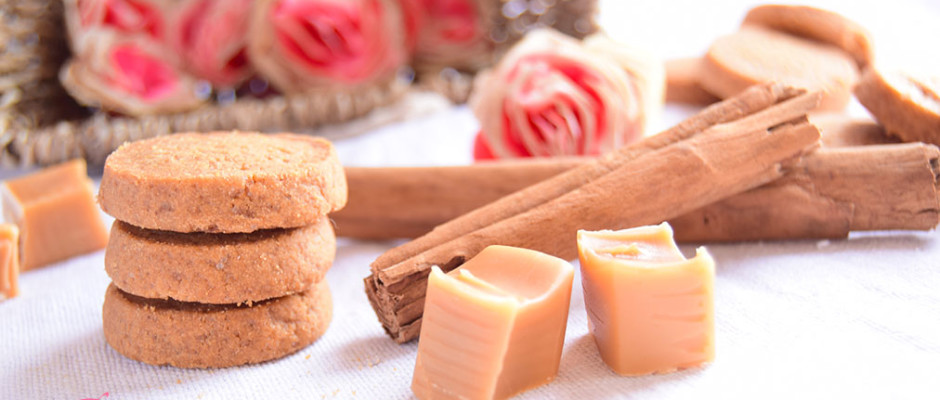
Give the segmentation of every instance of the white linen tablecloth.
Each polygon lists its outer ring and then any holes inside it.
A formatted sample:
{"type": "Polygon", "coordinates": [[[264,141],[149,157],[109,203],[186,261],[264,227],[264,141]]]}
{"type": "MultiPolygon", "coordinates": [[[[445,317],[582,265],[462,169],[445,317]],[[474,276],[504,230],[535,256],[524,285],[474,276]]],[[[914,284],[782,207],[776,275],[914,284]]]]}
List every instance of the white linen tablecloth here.
{"type": "MultiPolygon", "coordinates": [[[[632,397],[639,398],[940,398],[940,233],[936,232],[874,232],[854,234],[847,240],[740,243],[707,246],[717,261],[716,300],[717,358],[712,365],[673,374],[630,378],[615,375],[601,361],[587,327],[580,282],[575,280],[564,352],[556,381],[518,396],[523,399],[632,397]]],[[[362,283],[372,259],[399,242],[372,242],[340,240],[336,262],[326,277],[334,294],[334,321],[320,341],[284,359],[252,366],[211,370],[190,370],[146,365],[123,357],[106,345],[101,328],[101,305],[108,281],[101,251],[20,275],[21,295],[0,305],[0,399],[229,399],[242,398],[365,399],[408,398],[417,344],[396,345],[385,336],[365,296],[362,283]]],[[[601,19],[614,35],[650,47],[666,57],[700,54],[716,35],[733,31],[750,5],[744,2],[605,2],[601,19]]],[[[477,125],[467,107],[460,107],[337,142],[342,161],[348,165],[437,165],[470,163],[470,147],[477,125]]],[[[882,2],[819,2],[861,22],[873,31],[880,56],[924,66],[936,65],[940,7],[934,0],[882,2]]],[[[658,127],[672,125],[690,110],[671,106],[658,127]]],[[[859,104],[852,104],[852,113],[865,114],[859,104]]],[[[693,247],[682,246],[687,255],[693,247]]]]}

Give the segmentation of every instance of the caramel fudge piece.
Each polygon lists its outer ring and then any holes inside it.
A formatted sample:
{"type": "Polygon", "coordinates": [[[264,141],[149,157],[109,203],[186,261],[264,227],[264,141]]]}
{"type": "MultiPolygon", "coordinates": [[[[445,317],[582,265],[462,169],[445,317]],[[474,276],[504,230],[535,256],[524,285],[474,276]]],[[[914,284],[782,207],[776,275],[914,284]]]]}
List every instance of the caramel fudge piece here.
{"type": "Polygon", "coordinates": [[[18,294],[18,285],[19,263],[18,256],[19,250],[18,245],[19,231],[16,225],[4,223],[0,225],[0,299],[6,299],[14,297],[18,294]]]}
{"type": "Polygon", "coordinates": [[[342,208],[347,198],[345,176],[332,144],[326,140],[303,135],[230,132],[178,134],[153,138],[123,145],[107,158],[99,191],[99,202],[103,210],[117,219],[142,228],[180,232],[245,233],[263,229],[297,227],[312,224],[328,213],[342,208]]]}
{"type": "Polygon", "coordinates": [[[111,347],[126,357],[154,365],[168,365],[187,368],[203,368],[226,367],[273,360],[293,353],[311,344],[324,334],[332,319],[332,298],[326,282],[322,281],[304,292],[250,305],[213,305],[141,298],[121,291],[112,284],[107,290],[103,307],[103,327],[105,339],[111,347]]]}
{"type": "Polygon", "coordinates": [[[478,399],[507,398],[526,390],[550,382],[557,373],[565,334],[574,268],[564,260],[532,250],[503,246],[489,246],[460,267],[446,274],[435,266],[430,274],[412,387],[414,394],[421,399],[448,398],[467,398],[478,399]]]}
{"type": "Polygon", "coordinates": [[[182,233],[143,229],[115,220],[105,255],[105,268],[115,285],[123,291],[142,297],[217,304],[254,302],[300,292],[323,277],[333,262],[336,250],[334,233],[329,218],[322,217],[316,224],[298,228],[266,230],[243,234],[182,233]]]}
{"type": "Polygon", "coordinates": [[[95,203],[92,182],[87,176],[85,160],[77,159],[25,176],[3,182],[2,191],[5,219],[16,223],[20,231],[20,251],[21,271],[37,268],[81,254],[101,249],[107,244],[108,234],[95,203]]]}
{"type": "Polygon", "coordinates": [[[622,375],[642,375],[654,373],[664,373],[700,365],[714,359],[714,262],[705,248],[699,248],[694,258],[686,259],[675,245],[671,229],[667,223],[656,226],[647,226],[617,231],[578,231],[578,243],[585,303],[591,331],[604,362],[615,372],[622,375]]]}

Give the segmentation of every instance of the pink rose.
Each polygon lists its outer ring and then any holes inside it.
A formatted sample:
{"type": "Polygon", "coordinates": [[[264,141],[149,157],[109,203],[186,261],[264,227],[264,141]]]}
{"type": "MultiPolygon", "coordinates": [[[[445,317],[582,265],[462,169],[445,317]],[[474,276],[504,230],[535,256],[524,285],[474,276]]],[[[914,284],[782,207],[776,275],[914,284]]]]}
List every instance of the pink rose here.
{"type": "Polygon", "coordinates": [[[424,32],[429,33],[428,39],[437,38],[444,42],[457,43],[472,41],[484,35],[480,24],[480,18],[475,2],[470,0],[425,0],[425,6],[427,14],[426,23],[424,27],[424,32]]]}
{"type": "Polygon", "coordinates": [[[404,59],[404,41],[401,16],[397,4],[387,0],[260,0],[256,4],[249,41],[249,54],[258,71],[283,92],[294,93],[317,88],[347,87],[371,82],[392,76],[404,59]]]}
{"type": "Polygon", "coordinates": [[[478,76],[470,104],[481,125],[481,132],[475,144],[474,154],[477,159],[500,158],[598,155],[636,140],[642,136],[648,119],[659,111],[663,100],[664,74],[662,65],[647,54],[615,44],[600,36],[586,39],[584,43],[550,30],[539,30],[530,33],[512,48],[494,69],[478,76]]]}
{"type": "Polygon", "coordinates": [[[398,0],[402,16],[405,35],[405,44],[406,50],[409,54],[413,53],[420,35],[420,31],[424,23],[426,17],[425,4],[428,0],[398,0]]]}
{"type": "Polygon", "coordinates": [[[151,1],[141,0],[72,0],[77,2],[77,7],[81,26],[85,28],[102,27],[113,29],[120,33],[129,34],[144,33],[158,40],[163,38],[165,24],[162,7],[151,1]]]}
{"type": "Polygon", "coordinates": [[[177,69],[163,47],[145,37],[128,38],[120,37],[115,32],[101,31],[88,33],[92,39],[83,52],[76,55],[64,66],[60,74],[60,80],[73,97],[82,104],[124,114],[137,115],[168,113],[185,111],[200,106],[201,100],[196,96],[195,81],[177,69]]]}
{"type": "Polygon", "coordinates": [[[472,0],[415,0],[422,4],[423,15],[418,19],[417,38],[415,50],[415,59],[420,68],[427,66],[437,68],[446,66],[464,69],[477,69],[488,63],[493,50],[492,43],[487,39],[488,32],[483,11],[479,7],[485,3],[472,0]]]}
{"type": "Polygon", "coordinates": [[[189,0],[182,3],[173,21],[172,34],[172,43],[188,71],[198,78],[204,79],[218,87],[232,87],[247,79],[253,72],[247,56],[247,38],[250,12],[252,7],[253,0],[189,0]]]}

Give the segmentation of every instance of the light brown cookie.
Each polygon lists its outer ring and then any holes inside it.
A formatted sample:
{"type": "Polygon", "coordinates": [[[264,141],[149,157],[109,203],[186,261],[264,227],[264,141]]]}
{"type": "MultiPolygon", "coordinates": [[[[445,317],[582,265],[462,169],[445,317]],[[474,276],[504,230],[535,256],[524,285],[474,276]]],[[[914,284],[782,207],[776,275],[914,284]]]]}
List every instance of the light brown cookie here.
{"type": "Polygon", "coordinates": [[[680,58],[665,61],[666,77],[666,101],[696,105],[708,105],[721,100],[704,89],[699,82],[699,70],[700,58],[680,58]]]}
{"type": "Polygon", "coordinates": [[[700,65],[700,84],[708,91],[722,98],[731,97],[754,84],[775,81],[792,86],[814,90],[826,90],[819,108],[826,110],[842,110],[851,98],[851,91],[858,78],[857,66],[846,53],[835,47],[803,39],[783,33],[755,27],[744,27],[738,32],[721,37],[714,41],[700,65]]]}
{"type": "Polygon", "coordinates": [[[147,299],[127,294],[111,284],[107,290],[103,307],[103,329],[105,338],[111,347],[126,357],[154,365],[169,365],[186,368],[207,368],[228,367],[271,360],[291,354],[311,344],[324,334],[332,319],[332,298],[326,282],[322,281],[304,292],[255,304],[251,306],[214,305],[147,299]]]}
{"type": "Polygon", "coordinates": [[[860,103],[864,105],[879,123],[883,125],[888,133],[906,142],[920,141],[940,145],[940,77],[925,79],[916,78],[900,72],[880,72],[870,67],[864,73],[855,90],[855,94],[860,103]]]}
{"type": "Polygon", "coordinates": [[[314,223],[327,213],[341,208],[346,203],[346,184],[342,168],[331,143],[323,139],[300,135],[227,132],[201,134],[192,133],[163,136],[123,145],[106,159],[98,200],[103,210],[117,219],[143,228],[181,232],[205,232],[230,233],[251,232],[262,229],[298,227],[314,223]]]}
{"type": "Polygon", "coordinates": [[[247,234],[178,233],[143,229],[115,220],[105,255],[105,268],[115,285],[123,291],[142,297],[214,304],[240,303],[263,300],[300,292],[321,279],[333,262],[335,254],[335,236],[329,219],[323,216],[319,221],[306,227],[257,231],[247,234]]]}
{"type": "Polygon", "coordinates": [[[809,115],[809,121],[820,129],[822,145],[829,148],[861,146],[896,143],[900,142],[895,138],[887,135],[883,127],[870,118],[858,118],[838,113],[817,113],[809,115]]]}
{"type": "Polygon", "coordinates": [[[873,63],[874,55],[872,41],[868,32],[865,28],[853,21],[839,14],[830,11],[808,6],[790,5],[761,5],[750,10],[743,20],[742,25],[762,26],[771,29],[832,45],[841,49],[850,55],[855,61],[860,69],[873,63]]]}

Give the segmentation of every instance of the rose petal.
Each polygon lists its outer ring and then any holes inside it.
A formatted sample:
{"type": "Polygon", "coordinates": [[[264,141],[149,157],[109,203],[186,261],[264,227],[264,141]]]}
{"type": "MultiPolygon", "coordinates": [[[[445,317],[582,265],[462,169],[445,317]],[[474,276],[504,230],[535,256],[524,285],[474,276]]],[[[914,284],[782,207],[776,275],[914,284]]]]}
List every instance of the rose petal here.
{"type": "Polygon", "coordinates": [[[164,98],[174,90],[179,80],[178,76],[171,66],[164,62],[155,55],[148,54],[133,44],[128,43],[114,47],[111,52],[114,73],[111,78],[114,87],[147,101],[158,101],[164,98]]]}
{"type": "Polygon", "coordinates": [[[162,39],[164,23],[163,9],[152,2],[141,0],[77,0],[77,7],[81,20],[82,26],[86,28],[103,27],[110,28],[122,33],[132,34],[137,33],[145,33],[156,39],[162,39]]]}
{"type": "Polygon", "coordinates": [[[474,140],[473,151],[473,155],[474,159],[478,161],[491,160],[496,158],[486,141],[486,137],[482,131],[477,133],[474,140]]]}

